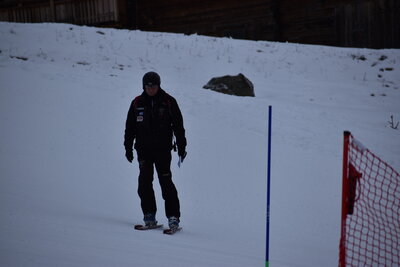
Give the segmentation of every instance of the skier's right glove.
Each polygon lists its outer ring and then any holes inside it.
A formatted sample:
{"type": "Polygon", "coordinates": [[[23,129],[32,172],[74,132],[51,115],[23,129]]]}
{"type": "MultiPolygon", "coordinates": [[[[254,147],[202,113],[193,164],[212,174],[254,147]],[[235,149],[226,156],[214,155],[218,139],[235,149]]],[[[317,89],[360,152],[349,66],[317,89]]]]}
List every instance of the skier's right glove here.
{"type": "Polygon", "coordinates": [[[133,160],[133,158],[134,158],[132,149],[127,149],[125,155],[127,159],[131,164],[133,160]]]}

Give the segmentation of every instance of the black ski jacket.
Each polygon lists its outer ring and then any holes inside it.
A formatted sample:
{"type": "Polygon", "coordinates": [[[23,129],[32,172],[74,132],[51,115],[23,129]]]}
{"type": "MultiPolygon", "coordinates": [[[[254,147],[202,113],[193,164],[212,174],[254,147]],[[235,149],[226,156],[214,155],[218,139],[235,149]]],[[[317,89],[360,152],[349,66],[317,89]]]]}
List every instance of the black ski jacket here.
{"type": "Polygon", "coordinates": [[[178,148],[178,151],[184,151],[186,146],[185,130],[183,124],[183,118],[178,105],[175,99],[160,88],[156,95],[152,97],[149,96],[144,92],[133,100],[130,106],[127,117],[124,140],[124,145],[126,150],[132,150],[134,140],[135,144],[134,146],[136,150],[159,149],[172,149],[173,135],[175,135],[178,148]]]}

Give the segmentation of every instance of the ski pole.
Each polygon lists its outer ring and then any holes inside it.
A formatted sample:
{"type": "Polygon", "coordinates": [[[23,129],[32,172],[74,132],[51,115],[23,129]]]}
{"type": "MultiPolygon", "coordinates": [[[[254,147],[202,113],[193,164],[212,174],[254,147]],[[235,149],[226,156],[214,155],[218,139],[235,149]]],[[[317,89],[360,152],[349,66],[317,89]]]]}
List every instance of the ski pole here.
{"type": "Polygon", "coordinates": [[[270,180],[271,160],[271,135],[272,115],[272,106],[269,106],[269,111],[268,132],[268,149],[267,170],[267,200],[266,221],[266,258],[265,267],[269,267],[269,251],[270,225],[270,180]]]}

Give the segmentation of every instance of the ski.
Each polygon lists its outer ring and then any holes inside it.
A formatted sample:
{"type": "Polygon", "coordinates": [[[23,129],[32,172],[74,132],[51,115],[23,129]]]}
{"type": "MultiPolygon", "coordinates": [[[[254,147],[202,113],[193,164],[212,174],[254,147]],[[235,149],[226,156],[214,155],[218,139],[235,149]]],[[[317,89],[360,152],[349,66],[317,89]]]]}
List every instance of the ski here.
{"type": "Polygon", "coordinates": [[[163,225],[162,224],[158,224],[153,226],[149,226],[138,224],[133,226],[135,227],[134,228],[137,230],[148,230],[155,229],[163,227],[163,225]]]}
{"type": "Polygon", "coordinates": [[[165,229],[164,228],[163,233],[168,235],[172,235],[181,230],[182,228],[183,227],[179,227],[176,229],[169,229],[171,228],[167,229],[165,229]]]}

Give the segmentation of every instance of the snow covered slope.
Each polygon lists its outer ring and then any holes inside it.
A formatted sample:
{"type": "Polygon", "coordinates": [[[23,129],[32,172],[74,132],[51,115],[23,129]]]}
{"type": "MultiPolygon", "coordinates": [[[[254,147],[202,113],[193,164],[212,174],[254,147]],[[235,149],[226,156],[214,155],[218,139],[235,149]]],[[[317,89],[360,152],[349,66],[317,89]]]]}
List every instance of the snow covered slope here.
{"type": "MultiPolygon", "coordinates": [[[[273,106],[271,232],[270,266],[337,266],[340,218],[342,133],[348,129],[370,149],[396,169],[400,169],[400,131],[389,127],[390,116],[400,121],[400,50],[372,50],[247,41],[175,34],[92,28],[61,24],[0,24],[0,266],[131,266],[264,266],[265,249],[266,155],[267,112],[269,104],[273,106]],[[123,134],[126,116],[131,100],[141,92],[141,77],[151,69],[161,74],[162,87],[176,98],[183,112],[188,142],[188,156],[181,169],[176,167],[177,157],[173,158],[173,177],[181,198],[183,231],[174,236],[164,236],[161,231],[141,232],[133,230],[132,225],[143,220],[136,191],[138,171],[137,161],[130,165],[124,157],[123,134]],[[254,83],[256,98],[247,98],[224,95],[201,88],[213,76],[242,73],[254,83]]],[[[159,211],[157,217],[159,222],[166,223],[159,186],[155,181],[159,211]]]]}

